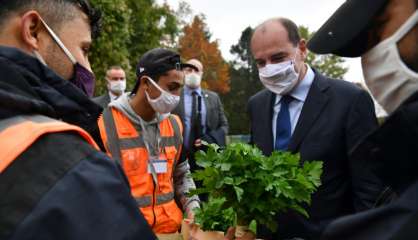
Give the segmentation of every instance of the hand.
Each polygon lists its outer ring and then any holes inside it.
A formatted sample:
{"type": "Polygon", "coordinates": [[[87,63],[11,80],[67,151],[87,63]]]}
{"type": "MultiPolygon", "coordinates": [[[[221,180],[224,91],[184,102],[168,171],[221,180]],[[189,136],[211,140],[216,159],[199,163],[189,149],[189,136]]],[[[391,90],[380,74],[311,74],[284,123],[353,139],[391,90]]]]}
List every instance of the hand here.
{"type": "Polygon", "coordinates": [[[187,219],[191,221],[192,222],[194,222],[194,214],[193,210],[189,211],[188,211],[187,215],[187,219]]]}
{"type": "Polygon", "coordinates": [[[202,142],[201,139],[196,139],[194,145],[197,149],[198,148],[202,146],[202,142]]]}
{"type": "Polygon", "coordinates": [[[244,236],[242,237],[236,238],[235,235],[235,227],[230,227],[227,231],[227,232],[225,236],[225,240],[255,240],[256,238],[256,236],[250,231],[246,232],[244,236]]]}

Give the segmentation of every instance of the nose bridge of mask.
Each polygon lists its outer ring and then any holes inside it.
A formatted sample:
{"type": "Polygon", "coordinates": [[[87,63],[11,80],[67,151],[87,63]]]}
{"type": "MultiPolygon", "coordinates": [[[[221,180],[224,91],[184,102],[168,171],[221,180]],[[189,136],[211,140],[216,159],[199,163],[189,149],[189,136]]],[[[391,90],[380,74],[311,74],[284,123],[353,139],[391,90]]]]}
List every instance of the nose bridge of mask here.
{"type": "Polygon", "coordinates": [[[289,61],[279,62],[281,63],[269,64],[264,67],[265,68],[260,69],[259,74],[265,77],[270,77],[275,75],[292,65],[292,60],[287,60],[289,61]]]}
{"type": "Polygon", "coordinates": [[[65,46],[60,39],[55,33],[41,17],[40,20],[43,24],[45,28],[46,28],[48,32],[54,40],[59,46],[67,56],[73,64],[76,64],[77,62],[73,55],[71,53],[65,46]]]}

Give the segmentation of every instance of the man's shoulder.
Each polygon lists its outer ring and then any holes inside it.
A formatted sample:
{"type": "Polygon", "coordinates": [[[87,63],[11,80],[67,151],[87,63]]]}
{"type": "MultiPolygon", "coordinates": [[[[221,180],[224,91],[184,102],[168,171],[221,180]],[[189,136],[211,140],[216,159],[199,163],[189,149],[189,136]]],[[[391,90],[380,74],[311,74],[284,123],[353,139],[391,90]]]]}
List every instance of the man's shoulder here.
{"type": "Polygon", "coordinates": [[[252,96],[251,96],[249,100],[249,104],[251,104],[255,102],[270,100],[272,99],[270,99],[273,94],[273,93],[268,90],[268,89],[265,89],[261,90],[252,96]]]}
{"type": "Polygon", "coordinates": [[[107,93],[93,98],[92,99],[93,101],[97,103],[98,102],[104,101],[109,97],[107,93]]]}
{"type": "Polygon", "coordinates": [[[202,94],[204,97],[215,98],[219,98],[219,96],[216,92],[206,89],[202,89],[202,94]]]}
{"type": "Polygon", "coordinates": [[[317,72],[316,73],[315,80],[313,81],[317,81],[317,86],[319,83],[320,87],[328,87],[334,92],[336,96],[345,97],[345,98],[349,97],[353,97],[365,92],[367,92],[365,90],[353,83],[342,79],[337,79],[328,77],[317,72]]]}

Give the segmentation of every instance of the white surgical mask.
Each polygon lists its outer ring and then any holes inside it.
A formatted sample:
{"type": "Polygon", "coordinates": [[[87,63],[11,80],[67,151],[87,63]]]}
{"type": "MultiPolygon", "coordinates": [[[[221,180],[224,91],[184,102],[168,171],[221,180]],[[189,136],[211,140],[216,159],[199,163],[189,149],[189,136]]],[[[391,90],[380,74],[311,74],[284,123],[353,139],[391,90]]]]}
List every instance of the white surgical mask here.
{"type": "Polygon", "coordinates": [[[148,93],[146,91],[146,96],[149,103],[153,109],[157,112],[161,114],[166,114],[171,112],[178,104],[180,100],[180,97],[172,94],[164,90],[156,83],[150,78],[147,79],[162,93],[159,97],[155,99],[151,99],[148,93]]]}
{"type": "Polygon", "coordinates": [[[124,80],[111,81],[107,80],[109,85],[109,90],[114,93],[120,95],[126,90],[126,81],[124,80]]]}
{"type": "Polygon", "coordinates": [[[418,73],[413,71],[405,64],[401,58],[397,47],[397,43],[414,27],[415,27],[418,21],[418,10],[392,35],[392,36],[386,39],[367,52],[361,57],[363,72],[366,84],[375,98],[388,113],[391,113],[397,109],[401,104],[401,103],[418,90],[418,73]]]}
{"type": "Polygon", "coordinates": [[[298,81],[299,77],[299,73],[296,72],[295,68],[295,64],[293,60],[288,61],[274,64],[268,64],[264,67],[259,69],[259,76],[262,83],[266,88],[275,93],[280,95],[284,95],[290,92],[296,85],[298,81]]]}
{"type": "Polygon", "coordinates": [[[185,85],[191,88],[198,88],[200,86],[202,77],[201,76],[200,74],[196,73],[190,73],[185,76],[185,85]]]}

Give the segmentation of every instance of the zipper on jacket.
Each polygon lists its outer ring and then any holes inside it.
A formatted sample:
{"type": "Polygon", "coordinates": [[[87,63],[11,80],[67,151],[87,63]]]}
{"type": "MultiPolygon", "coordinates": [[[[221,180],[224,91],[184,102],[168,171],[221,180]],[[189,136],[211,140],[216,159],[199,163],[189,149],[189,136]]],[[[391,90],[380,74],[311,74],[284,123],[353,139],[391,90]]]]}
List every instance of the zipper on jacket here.
{"type": "Polygon", "coordinates": [[[152,205],[153,221],[152,228],[154,228],[157,220],[156,217],[155,211],[156,199],[156,183],[153,181],[152,180],[153,184],[153,198],[152,205]]]}

